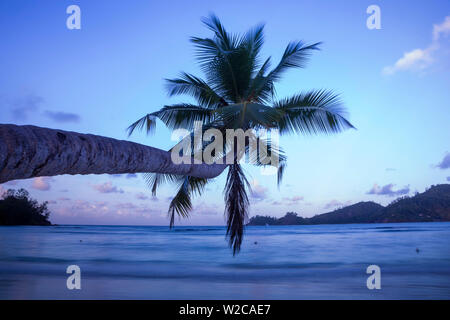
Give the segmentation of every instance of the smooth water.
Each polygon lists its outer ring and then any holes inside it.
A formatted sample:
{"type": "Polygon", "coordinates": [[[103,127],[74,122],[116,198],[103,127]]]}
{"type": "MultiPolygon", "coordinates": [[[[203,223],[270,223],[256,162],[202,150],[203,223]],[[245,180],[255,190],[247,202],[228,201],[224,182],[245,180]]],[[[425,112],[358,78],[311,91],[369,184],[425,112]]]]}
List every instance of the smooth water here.
{"type": "Polygon", "coordinates": [[[248,227],[241,253],[233,257],[224,237],[224,227],[177,227],[173,231],[166,227],[112,226],[0,227],[0,299],[450,299],[450,223],[407,223],[403,224],[372,224],[248,227]],[[81,269],[81,290],[68,290],[66,268],[70,265],[78,265],[81,269]],[[366,268],[374,264],[381,268],[381,290],[368,290],[366,268]]]}

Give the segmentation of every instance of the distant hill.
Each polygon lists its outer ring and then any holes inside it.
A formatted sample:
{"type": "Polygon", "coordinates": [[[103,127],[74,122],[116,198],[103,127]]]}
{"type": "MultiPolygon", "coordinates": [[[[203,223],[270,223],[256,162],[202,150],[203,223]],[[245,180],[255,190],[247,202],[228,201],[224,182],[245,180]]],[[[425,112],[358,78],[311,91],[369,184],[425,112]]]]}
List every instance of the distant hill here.
{"type": "Polygon", "coordinates": [[[299,217],[295,212],[289,212],[283,217],[279,218],[264,216],[256,216],[251,218],[248,225],[287,225],[332,224],[369,223],[414,222],[450,221],[450,184],[435,185],[423,193],[419,193],[412,197],[404,197],[396,199],[392,203],[385,207],[374,202],[361,202],[327,213],[322,214],[309,218],[305,218],[299,217]]]}
{"type": "Polygon", "coordinates": [[[311,218],[307,219],[309,224],[332,224],[355,223],[367,223],[374,222],[380,214],[380,213],[384,208],[383,206],[374,202],[361,202],[336,210],[332,212],[317,215],[311,218]]]}
{"type": "Polygon", "coordinates": [[[450,184],[435,185],[423,193],[422,193],[410,198],[400,198],[389,205],[385,208],[380,216],[378,216],[376,222],[416,222],[439,221],[450,221],[450,184]]]}

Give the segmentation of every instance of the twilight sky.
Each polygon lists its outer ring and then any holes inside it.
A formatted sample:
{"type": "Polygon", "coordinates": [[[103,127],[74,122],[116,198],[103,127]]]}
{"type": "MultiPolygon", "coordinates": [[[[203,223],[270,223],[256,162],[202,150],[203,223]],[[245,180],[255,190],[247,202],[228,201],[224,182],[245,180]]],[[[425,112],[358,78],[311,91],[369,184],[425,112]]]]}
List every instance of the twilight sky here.
{"type": "MultiPolygon", "coordinates": [[[[329,88],[341,93],[351,121],[357,129],[334,136],[284,136],[280,142],[289,159],[282,187],[278,191],[275,176],[261,174],[259,169],[245,166],[253,185],[251,213],[281,216],[289,210],[304,216],[310,216],[360,201],[375,201],[385,205],[399,196],[423,192],[429,185],[450,182],[450,110],[450,2],[441,0],[419,1],[303,1],[207,0],[179,1],[3,0],[0,5],[0,123],[28,124],[127,139],[126,127],[138,118],[167,104],[191,100],[183,97],[167,98],[162,79],[176,77],[181,70],[201,75],[194,58],[189,36],[211,36],[199,19],[211,12],[218,15],[230,32],[243,32],[257,23],[264,22],[266,39],[262,57],[272,56],[277,62],[290,40],[323,41],[322,51],[313,54],[306,69],[290,71],[276,88],[279,99],[311,88],[329,88]],[[66,8],[73,3],[81,7],[81,30],[68,30],[66,8]],[[381,8],[381,30],[368,30],[366,9],[373,3],[381,8]]],[[[25,186],[36,199],[50,201],[52,223],[89,224],[168,224],[166,214],[170,197],[175,192],[171,186],[162,187],[154,199],[141,175],[62,176],[9,182],[0,186],[0,190],[25,186]]],[[[191,220],[178,223],[190,225],[224,225],[222,192],[225,180],[224,174],[209,185],[206,194],[195,199],[191,220]]],[[[172,147],[171,132],[160,123],[153,137],[137,132],[129,140],[165,149],[172,147]]]]}

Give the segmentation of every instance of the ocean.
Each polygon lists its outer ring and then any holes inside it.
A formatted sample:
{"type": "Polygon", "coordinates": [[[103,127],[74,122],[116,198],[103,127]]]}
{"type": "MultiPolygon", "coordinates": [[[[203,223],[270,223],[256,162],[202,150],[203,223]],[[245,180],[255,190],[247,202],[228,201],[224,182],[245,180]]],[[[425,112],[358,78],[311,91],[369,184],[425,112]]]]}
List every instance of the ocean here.
{"type": "Polygon", "coordinates": [[[171,230],[167,227],[153,226],[86,226],[64,225],[48,227],[21,226],[17,227],[0,227],[0,299],[450,299],[450,222],[434,223],[363,224],[329,225],[247,227],[241,252],[234,258],[225,241],[225,227],[177,227],[171,230]],[[66,283],[69,276],[66,272],[68,265],[78,265],[81,271],[80,281],[81,289],[68,290],[66,283]],[[369,290],[367,286],[367,268],[370,264],[380,267],[380,289],[369,290]]]}

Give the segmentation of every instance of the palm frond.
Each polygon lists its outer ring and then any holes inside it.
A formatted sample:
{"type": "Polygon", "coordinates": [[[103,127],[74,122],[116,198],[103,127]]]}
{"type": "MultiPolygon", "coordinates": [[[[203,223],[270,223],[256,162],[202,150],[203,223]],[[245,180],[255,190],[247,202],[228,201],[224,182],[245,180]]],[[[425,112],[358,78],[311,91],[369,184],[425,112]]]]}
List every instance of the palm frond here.
{"type": "Polygon", "coordinates": [[[179,187],[178,191],[170,203],[168,211],[168,214],[170,218],[170,228],[174,227],[175,213],[180,217],[186,218],[189,216],[189,212],[192,208],[191,196],[189,192],[189,180],[188,182],[189,177],[185,177],[185,178],[179,187]]]}
{"type": "Polygon", "coordinates": [[[270,56],[262,65],[257,73],[252,80],[247,92],[245,94],[245,101],[253,101],[261,103],[265,103],[269,102],[273,92],[273,82],[267,79],[266,75],[267,71],[270,67],[270,56]]]}
{"type": "Polygon", "coordinates": [[[354,128],[352,124],[344,117],[345,113],[342,103],[338,95],[328,90],[314,90],[309,92],[299,94],[289,98],[284,99],[274,104],[274,108],[282,113],[282,117],[279,122],[278,127],[281,133],[286,133],[291,132],[307,134],[326,133],[326,134],[337,133],[349,128],[354,128]]]}
{"type": "Polygon", "coordinates": [[[282,73],[291,68],[304,68],[313,50],[320,50],[319,47],[321,45],[321,41],[310,45],[306,45],[301,41],[297,42],[290,42],[286,48],[280,61],[278,65],[269,73],[268,77],[271,81],[275,82],[280,80],[282,73]]]}
{"type": "Polygon", "coordinates": [[[284,173],[286,166],[287,166],[286,161],[281,161],[283,162],[280,162],[277,173],[277,183],[278,189],[281,185],[284,173]]]}
{"type": "Polygon", "coordinates": [[[180,78],[172,79],[166,79],[166,87],[170,96],[186,94],[194,97],[200,105],[205,106],[209,108],[214,108],[222,106],[227,105],[225,99],[218,94],[203,80],[197,77],[187,73],[182,72],[180,78]]]}
{"type": "Polygon", "coordinates": [[[151,190],[153,196],[156,196],[156,192],[158,187],[166,183],[177,183],[181,180],[184,179],[184,176],[176,175],[172,174],[156,173],[143,173],[144,179],[148,186],[151,190]]]}
{"type": "Polygon", "coordinates": [[[223,50],[217,42],[209,38],[191,37],[189,41],[193,43],[196,50],[195,52],[195,56],[203,70],[208,70],[209,66],[209,62],[210,64],[217,56],[225,54],[223,50]]]}
{"type": "Polygon", "coordinates": [[[231,50],[235,49],[238,44],[238,37],[227,32],[221,22],[219,18],[214,14],[210,14],[209,17],[202,18],[202,22],[212,31],[214,32],[216,39],[217,37],[218,42],[225,51],[231,50]]]}
{"type": "Polygon", "coordinates": [[[216,92],[227,100],[236,103],[241,101],[250,84],[252,78],[259,67],[259,59],[258,55],[265,39],[263,34],[264,26],[262,24],[255,27],[242,36],[232,34],[227,32],[217,17],[213,15],[203,20],[207,27],[214,32],[214,39],[193,37],[191,40],[194,44],[196,48],[196,56],[202,69],[205,73],[209,84],[216,92]]]}
{"type": "Polygon", "coordinates": [[[181,217],[185,218],[189,217],[189,213],[192,209],[192,202],[191,198],[195,195],[201,195],[208,181],[207,179],[185,176],[180,180],[178,192],[171,201],[170,206],[169,204],[168,214],[170,218],[170,227],[174,227],[175,215],[176,213],[181,219],[181,217]]]}
{"type": "Polygon", "coordinates": [[[273,144],[271,139],[267,138],[257,137],[257,148],[250,148],[249,145],[246,145],[246,151],[249,157],[249,162],[257,166],[265,166],[269,165],[277,168],[277,184],[279,188],[282,181],[284,171],[286,167],[287,163],[287,158],[284,152],[277,144],[273,144]],[[265,150],[260,150],[262,146],[265,150]]]}
{"type": "Polygon", "coordinates": [[[224,192],[225,204],[225,214],[227,218],[227,236],[229,241],[229,245],[233,250],[233,255],[239,252],[242,243],[244,231],[244,227],[246,220],[248,217],[248,210],[249,202],[247,194],[247,190],[250,190],[250,186],[244,174],[240,165],[235,164],[230,166],[228,173],[224,192]]]}
{"type": "Polygon", "coordinates": [[[264,43],[264,24],[260,24],[247,31],[246,33],[243,37],[241,41],[240,46],[242,46],[246,47],[250,57],[256,59],[257,59],[261,49],[264,43]]]}
{"type": "Polygon", "coordinates": [[[199,121],[203,123],[208,123],[214,119],[214,114],[212,110],[199,106],[185,103],[167,106],[165,106],[158,111],[148,114],[138,120],[128,127],[128,134],[131,135],[135,129],[146,129],[147,134],[152,133],[156,126],[156,118],[158,118],[169,128],[174,130],[175,129],[182,128],[188,130],[193,129],[196,121],[199,121]]]}
{"type": "Polygon", "coordinates": [[[244,62],[240,71],[240,73],[245,73],[245,77],[241,77],[247,82],[239,84],[243,86],[243,88],[247,89],[252,79],[258,71],[261,66],[259,54],[262,47],[264,43],[264,24],[260,24],[252,28],[243,36],[239,45],[238,50],[242,56],[244,62]]]}
{"type": "Polygon", "coordinates": [[[156,117],[154,113],[150,113],[139,119],[133,123],[127,128],[128,134],[128,136],[132,136],[130,135],[137,129],[143,129],[145,128],[147,134],[150,134],[154,132],[156,125],[156,117]]]}
{"type": "Polygon", "coordinates": [[[167,127],[171,129],[175,129],[182,128],[188,130],[192,130],[196,121],[204,123],[210,122],[214,119],[214,115],[212,110],[199,106],[183,103],[185,104],[178,104],[170,106],[165,106],[156,113],[156,115],[167,127]]]}
{"type": "Polygon", "coordinates": [[[260,128],[271,128],[276,127],[278,122],[281,118],[281,113],[277,110],[271,107],[257,103],[240,103],[238,104],[232,104],[214,111],[216,118],[221,120],[227,128],[232,129],[239,129],[237,128],[246,129],[251,128],[256,130],[260,128]]]}

